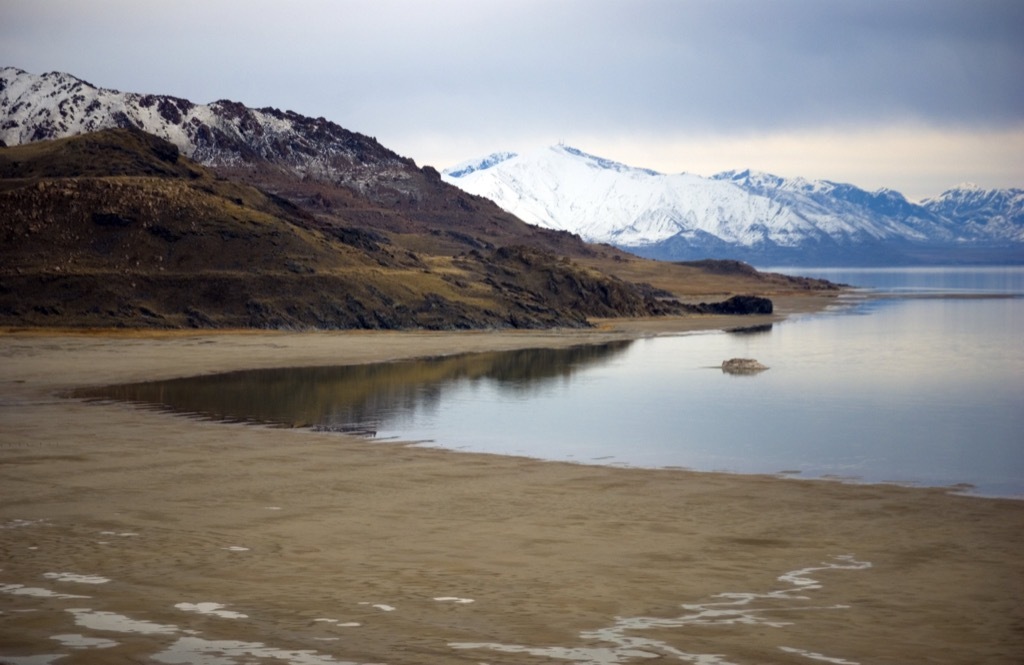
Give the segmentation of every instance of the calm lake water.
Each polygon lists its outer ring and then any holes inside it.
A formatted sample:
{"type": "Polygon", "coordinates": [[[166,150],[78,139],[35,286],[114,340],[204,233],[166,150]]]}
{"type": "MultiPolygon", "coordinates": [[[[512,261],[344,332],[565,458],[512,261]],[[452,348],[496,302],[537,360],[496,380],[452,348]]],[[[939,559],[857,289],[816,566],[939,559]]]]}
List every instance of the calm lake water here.
{"type": "Polygon", "coordinates": [[[1024,497],[1024,267],[986,269],[800,270],[796,272],[869,288],[845,299],[831,312],[795,317],[758,332],[685,334],[599,346],[464,356],[366,366],[256,371],[107,388],[102,396],[141,402],[208,417],[364,433],[380,439],[411,440],[445,448],[587,463],[837,478],[861,482],[892,482],[930,486],[971,485],[981,495],[1024,497]],[[753,357],[771,368],[755,375],[735,376],[718,369],[723,359],[753,357]]]}

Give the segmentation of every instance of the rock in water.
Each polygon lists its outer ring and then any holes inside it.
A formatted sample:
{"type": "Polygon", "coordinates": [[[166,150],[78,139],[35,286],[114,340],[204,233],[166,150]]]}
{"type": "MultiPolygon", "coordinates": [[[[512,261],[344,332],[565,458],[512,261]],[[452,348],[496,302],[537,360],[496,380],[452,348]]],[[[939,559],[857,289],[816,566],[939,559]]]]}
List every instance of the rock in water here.
{"type": "Polygon", "coordinates": [[[734,374],[748,374],[757,373],[769,369],[769,368],[754,359],[746,358],[733,358],[722,362],[721,368],[723,372],[734,374]]]}

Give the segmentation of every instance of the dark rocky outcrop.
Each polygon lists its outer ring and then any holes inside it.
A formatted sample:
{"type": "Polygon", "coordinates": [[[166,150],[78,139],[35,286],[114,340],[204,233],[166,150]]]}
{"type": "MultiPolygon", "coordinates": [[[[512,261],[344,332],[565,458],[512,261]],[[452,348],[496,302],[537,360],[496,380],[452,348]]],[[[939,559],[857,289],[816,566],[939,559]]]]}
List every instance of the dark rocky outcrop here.
{"type": "Polygon", "coordinates": [[[702,303],[691,307],[693,311],[706,314],[741,315],[765,315],[773,313],[773,302],[768,298],[749,295],[736,295],[724,301],[715,303],[702,303]]]}

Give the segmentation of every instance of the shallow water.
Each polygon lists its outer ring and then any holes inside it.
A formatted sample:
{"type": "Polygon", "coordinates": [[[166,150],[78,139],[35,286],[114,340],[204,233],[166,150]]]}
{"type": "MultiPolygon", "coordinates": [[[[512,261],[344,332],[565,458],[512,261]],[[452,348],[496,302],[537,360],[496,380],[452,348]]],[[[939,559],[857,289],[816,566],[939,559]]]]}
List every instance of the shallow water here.
{"type": "Polygon", "coordinates": [[[851,270],[799,271],[868,287],[829,313],[797,317],[756,332],[676,335],[608,345],[463,356],[365,366],[254,371],[113,388],[103,395],[220,419],[253,421],[361,433],[383,439],[413,440],[446,448],[603,464],[840,478],[857,481],[969,487],[982,495],[1019,496],[1024,494],[1024,350],[1018,335],[1024,324],[1024,269],[851,270]],[[771,369],[754,375],[738,376],[722,373],[720,362],[731,357],[754,357],[771,369]]]}

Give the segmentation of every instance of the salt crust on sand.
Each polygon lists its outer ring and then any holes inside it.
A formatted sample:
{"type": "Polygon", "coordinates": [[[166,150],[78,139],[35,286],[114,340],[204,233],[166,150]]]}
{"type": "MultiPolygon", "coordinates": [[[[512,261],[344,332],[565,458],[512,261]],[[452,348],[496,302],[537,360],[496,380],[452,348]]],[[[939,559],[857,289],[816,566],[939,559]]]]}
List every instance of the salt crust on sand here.
{"type": "Polygon", "coordinates": [[[115,647],[120,643],[104,638],[99,638],[89,637],[78,634],[62,634],[51,636],[51,639],[56,640],[66,647],[76,649],[103,649],[115,647]]]}
{"type": "MultiPolygon", "coordinates": [[[[133,619],[116,613],[82,608],[72,608],[65,611],[74,615],[76,625],[95,630],[125,633],[138,633],[150,635],[172,635],[176,633],[185,633],[166,649],[151,656],[153,662],[187,665],[219,665],[236,662],[235,659],[272,659],[284,661],[292,665],[360,665],[349,661],[339,661],[328,655],[311,650],[291,650],[272,648],[261,643],[230,640],[207,640],[182,630],[178,626],[133,619]]],[[[69,648],[108,648],[118,645],[112,640],[65,634],[52,637],[69,648]]],[[[14,665],[48,665],[64,655],[48,655],[20,658],[4,658],[4,662],[14,665]]],[[[219,614],[219,603],[203,603],[193,604],[182,603],[192,608],[201,608],[219,614]]],[[[243,614],[230,618],[244,618],[243,614]]]]}
{"type": "Polygon", "coordinates": [[[217,617],[232,619],[239,619],[248,618],[247,614],[221,609],[225,607],[223,604],[213,602],[187,603],[183,602],[175,605],[175,608],[184,611],[193,612],[201,614],[219,616],[217,617]]]}
{"type": "Polygon", "coordinates": [[[313,621],[318,622],[329,623],[334,625],[338,627],[359,627],[362,625],[358,622],[341,622],[337,619],[325,618],[318,618],[313,621]]]}
{"type": "Polygon", "coordinates": [[[0,525],[0,529],[9,529],[29,527],[47,523],[46,519],[27,520],[25,519],[13,519],[0,525]]]}
{"type": "Polygon", "coordinates": [[[110,582],[110,578],[92,575],[84,575],[75,573],[63,572],[59,573],[49,572],[43,574],[43,577],[62,582],[70,582],[86,584],[102,584],[110,582]]]}
{"type": "Polygon", "coordinates": [[[268,647],[262,643],[231,640],[209,640],[192,636],[180,638],[165,650],[152,656],[151,661],[177,665],[222,665],[239,662],[233,659],[245,659],[240,662],[251,662],[253,658],[282,660],[292,665],[360,665],[350,661],[339,661],[328,655],[311,650],[287,650],[268,647]]]}
{"type": "Polygon", "coordinates": [[[44,655],[24,656],[4,656],[4,661],[5,665],[50,665],[58,660],[66,657],[66,654],[42,654],[44,655]]]}
{"type": "Polygon", "coordinates": [[[0,585],[0,593],[5,593],[13,595],[20,595],[51,598],[78,599],[90,598],[90,596],[58,593],[47,589],[34,587],[26,587],[20,584],[9,584],[7,585],[0,585]]]}
{"type": "Polygon", "coordinates": [[[132,619],[126,616],[106,611],[97,611],[87,608],[72,608],[65,610],[74,615],[76,625],[96,630],[129,633],[154,634],[172,634],[180,631],[177,626],[166,624],[160,624],[148,621],[132,619]]]}
{"type": "MultiPolygon", "coordinates": [[[[817,571],[834,570],[862,570],[872,567],[869,562],[856,560],[852,555],[839,555],[830,562],[785,573],[776,579],[791,587],[765,593],[731,592],[716,594],[712,602],[680,605],[685,613],[677,617],[618,617],[612,626],[579,633],[584,642],[611,644],[607,647],[587,647],[535,646],[492,643],[449,643],[453,649],[489,650],[502,653],[520,653],[543,658],[583,662],[593,665],[614,665],[636,659],[659,659],[667,656],[679,661],[701,665],[734,665],[719,654],[706,654],[685,652],[657,639],[640,636],[636,632],[651,629],[680,628],[690,625],[720,626],[738,624],[757,625],[776,628],[787,626],[790,622],[777,619],[772,615],[792,609],[807,611],[847,609],[844,605],[809,606],[804,603],[811,598],[804,593],[822,588],[821,582],[809,576],[817,571]],[[779,601],[787,603],[779,608],[779,601]]],[[[860,665],[854,662],[784,646],[783,651],[837,665],[860,665]]]]}
{"type": "Polygon", "coordinates": [[[790,647],[778,647],[781,651],[802,656],[809,659],[839,665],[859,665],[859,662],[830,657],[817,653],[790,647]]]}

